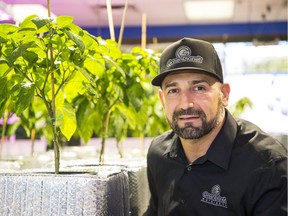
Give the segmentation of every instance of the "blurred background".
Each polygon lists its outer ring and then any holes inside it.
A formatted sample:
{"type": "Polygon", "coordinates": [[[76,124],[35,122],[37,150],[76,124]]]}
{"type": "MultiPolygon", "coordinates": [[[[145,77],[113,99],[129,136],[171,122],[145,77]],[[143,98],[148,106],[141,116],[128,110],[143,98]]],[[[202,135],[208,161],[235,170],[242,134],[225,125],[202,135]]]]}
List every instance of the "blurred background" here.
{"type": "MultiPolygon", "coordinates": [[[[231,91],[230,102],[231,106],[242,98],[247,98],[252,102],[252,106],[247,107],[240,116],[259,125],[264,130],[272,134],[282,134],[281,142],[287,142],[288,120],[288,59],[287,26],[287,0],[80,0],[50,0],[52,17],[63,16],[74,16],[74,23],[96,36],[100,36],[105,39],[112,39],[122,43],[121,50],[129,50],[136,46],[142,46],[142,48],[152,49],[159,52],[170,43],[183,37],[192,37],[209,41],[213,43],[220,56],[224,70],[225,80],[231,84],[231,91]]],[[[33,14],[46,17],[48,4],[47,0],[0,0],[0,23],[9,23],[18,24],[27,16],[33,14]]]]}
{"type": "MultiPolygon", "coordinates": [[[[264,41],[277,44],[279,40],[287,40],[287,0],[144,0],[60,0],[50,0],[52,16],[68,15],[74,17],[74,23],[80,26],[95,35],[100,35],[104,38],[110,38],[109,24],[111,23],[114,27],[116,39],[119,35],[119,31],[124,17],[125,29],[123,36],[123,43],[129,44],[134,43],[140,43],[142,33],[146,34],[147,43],[151,43],[157,41],[159,43],[173,41],[184,36],[188,36],[202,38],[210,41],[225,42],[246,41],[255,43],[255,45],[260,45],[264,41]],[[112,13],[112,20],[108,18],[111,11],[112,13]]],[[[24,18],[32,13],[41,16],[47,16],[47,0],[0,0],[0,12],[1,22],[6,21],[13,23],[20,23],[24,18]]]]}

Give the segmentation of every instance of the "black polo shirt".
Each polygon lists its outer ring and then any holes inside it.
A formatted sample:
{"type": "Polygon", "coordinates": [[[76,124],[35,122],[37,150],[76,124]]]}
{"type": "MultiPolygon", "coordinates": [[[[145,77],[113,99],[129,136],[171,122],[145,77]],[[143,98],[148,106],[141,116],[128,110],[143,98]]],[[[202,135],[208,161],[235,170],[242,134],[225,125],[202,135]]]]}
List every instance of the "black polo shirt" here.
{"type": "Polygon", "coordinates": [[[285,147],[276,140],[266,134],[253,124],[243,120],[235,120],[227,110],[225,122],[221,130],[211,145],[206,154],[189,165],[183,150],[179,137],[171,131],[166,132],[153,140],[150,146],[147,157],[147,168],[148,178],[151,194],[150,204],[145,215],[154,216],[246,216],[287,216],[287,151],[285,147]]]}

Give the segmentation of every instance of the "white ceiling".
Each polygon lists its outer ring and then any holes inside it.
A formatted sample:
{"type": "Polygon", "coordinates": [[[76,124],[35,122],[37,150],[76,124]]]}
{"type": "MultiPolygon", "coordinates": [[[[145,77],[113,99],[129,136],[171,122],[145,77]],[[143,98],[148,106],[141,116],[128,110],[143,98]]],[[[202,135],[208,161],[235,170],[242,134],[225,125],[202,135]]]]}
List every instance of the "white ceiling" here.
{"type": "MultiPolygon", "coordinates": [[[[279,22],[287,21],[287,0],[235,0],[234,16],[226,20],[190,21],[185,16],[183,6],[183,0],[128,0],[128,8],[126,13],[125,26],[141,26],[143,14],[146,14],[146,20],[147,26],[166,26],[189,25],[208,24],[210,25],[222,23],[221,24],[267,22],[279,22]]],[[[51,8],[53,13],[58,16],[63,15],[74,16],[74,23],[82,27],[96,28],[108,26],[108,19],[106,7],[106,0],[51,0],[51,8]]],[[[125,0],[111,0],[114,26],[120,26],[122,20],[125,2],[125,0]]],[[[47,7],[47,0],[1,0],[7,4],[41,4],[47,7]]]]}

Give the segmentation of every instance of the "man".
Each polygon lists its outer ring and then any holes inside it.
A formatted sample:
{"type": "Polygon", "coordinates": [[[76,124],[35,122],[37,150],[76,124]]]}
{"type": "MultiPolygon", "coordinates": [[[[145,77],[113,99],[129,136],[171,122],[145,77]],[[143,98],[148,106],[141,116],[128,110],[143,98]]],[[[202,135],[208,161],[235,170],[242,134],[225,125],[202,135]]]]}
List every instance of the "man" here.
{"type": "Polygon", "coordinates": [[[149,185],[151,193],[150,203],[145,215],[152,216],[264,216],[287,216],[287,150],[282,144],[262,131],[256,126],[248,121],[234,119],[227,109],[230,90],[229,84],[223,82],[223,77],[221,65],[219,58],[212,44],[204,41],[188,38],[184,38],[168,46],[163,52],[160,59],[160,73],[152,80],[152,84],[160,87],[159,96],[169,124],[173,129],[157,137],[153,140],[148,151],[147,160],[148,165],[147,169],[149,185]]]}

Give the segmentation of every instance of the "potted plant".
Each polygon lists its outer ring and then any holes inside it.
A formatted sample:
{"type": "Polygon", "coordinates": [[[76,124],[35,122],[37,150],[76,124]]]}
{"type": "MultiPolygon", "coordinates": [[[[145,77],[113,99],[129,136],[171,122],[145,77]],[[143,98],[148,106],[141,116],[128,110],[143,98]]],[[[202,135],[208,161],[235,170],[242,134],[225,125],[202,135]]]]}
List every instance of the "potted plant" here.
{"type": "MultiPolygon", "coordinates": [[[[73,17],[59,16],[55,22],[49,18],[42,19],[34,15],[30,15],[18,26],[7,24],[0,24],[0,117],[5,113],[15,113],[20,119],[22,125],[30,135],[36,130],[41,130],[48,140],[52,141],[54,146],[55,174],[59,174],[59,164],[60,158],[59,149],[61,145],[59,141],[61,135],[68,140],[77,132],[83,140],[88,140],[94,132],[103,137],[102,146],[102,151],[100,155],[100,162],[103,162],[106,135],[121,134],[120,138],[128,134],[119,132],[125,128],[136,128],[136,120],[141,112],[144,113],[150,103],[146,98],[154,90],[151,86],[147,96],[147,83],[156,71],[157,57],[138,48],[127,54],[122,53],[115,41],[105,40],[99,37],[95,37],[73,24],[73,17]],[[114,121],[124,121],[123,128],[111,123],[110,118],[114,121]],[[45,126],[39,129],[36,123],[45,120],[45,126]],[[108,128],[113,128],[109,133],[108,128]]],[[[124,184],[125,173],[116,174],[124,184]]],[[[145,117],[141,116],[142,120],[148,119],[148,115],[145,117]]],[[[62,179],[62,175],[56,178],[62,179]]]]}

